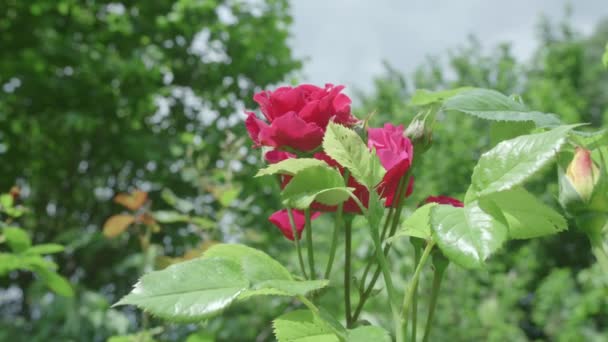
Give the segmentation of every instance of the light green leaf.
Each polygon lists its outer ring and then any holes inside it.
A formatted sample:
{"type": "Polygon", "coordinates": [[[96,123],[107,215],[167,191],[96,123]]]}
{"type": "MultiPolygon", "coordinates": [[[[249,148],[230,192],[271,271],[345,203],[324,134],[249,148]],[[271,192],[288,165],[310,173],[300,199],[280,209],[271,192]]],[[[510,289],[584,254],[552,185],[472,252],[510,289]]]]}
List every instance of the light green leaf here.
{"type": "Polygon", "coordinates": [[[41,267],[35,267],[35,272],[41,279],[45,284],[48,287],[54,292],[62,296],[67,297],[73,297],[74,293],[73,289],[68,280],[51,270],[47,268],[41,267]]]}
{"type": "Polygon", "coordinates": [[[482,155],[473,171],[471,188],[475,191],[478,197],[497,192],[508,190],[521,184],[543,167],[552,161],[566,140],[565,137],[572,126],[561,126],[547,132],[520,136],[516,138],[499,143],[496,147],[482,155]]]}
{"type": "Polygon", "coordinates": [[[326,166],[314,166],[304,169],[294,176],[281,193],[281,197],[285,205],[292,208],[301,209],[307,209],[315,200],[323,204],[332,206],[337,205],[347,200],[350,195],[350,189],[345,187],[343,179],[338,170],[326,166]]]}
{"type": "Polygon", "coordinates": [[[155,315],[166,319],[184,321],[194,321],[204,319],[217,314],[230,305],[241,293],[249,288],[249,282],[243,273],[241,266],[228,258],[199,258],[172,265],[163,270],[151,272],[143,276],[135,286],[132,292],[120,300],[116,305],[133,304],[155,315]]]}
{"type": "Polygon", "coordinates": [[[239,295],[238,299],[241,300],[256,296],[290,296],[305,295],[323,288],[329,285],[329,280],[308,280],[304,281],[292,280],[270,280],[253,284],[252,289],[246,291],[239,295]]]}
{"type": "Polygon", "coordinates": [[[336,123],[330,122],[327,127],[323,141],[323,148],[326,154],[351,172],[351,175],[360,183],[370,189],[376,186],[382,179],[385,172],[380,163],[373,160],[378,158],[367,147],[358,134],[354,131],[336,123]]]}
{"type": "Polygon", "coordinates": [[[222,257],[220,258],[228,259],[242,267],[245,277],[251,282],[255,284],[261,282],[271,280],[292,280],[293,278],[287,269],[274,259],[262,251],[240,244],[215,244],[208,249],[204,254],[204,258],[222,257]]]}
{"type": "Polygon", "coordinates": [[[323,166],[327,165],[324,161],[316,159],[310,158],[289,158],[274,164],[272,164],[265,168],[258,171],[255,177],[258,177],[268,175],[282,174],[287,175],[294,175],[303,170],[309,167],[314,166],[323,166]]]}
{"type": "Polygon", "coordinates": [[[322,321],[311,312],[307,310],[297,310],[285,314],[274,320],[273,325],[276,338],[280,342],[339,342],[338,338],[327,324],[322,321]]]}
{"type": "Polygon", "coordinates": [[[608,68],[608,42],[606,45],[606,49],[603,55],[602,60],[603,63],[606,68],[608,68]]]}
{"type": "Polygon", "coordinates": [[[190,201],[182,199],[176,196],[172,190],[168,188],[164,188],[161,192],[161,197],[165,202],[173,207],[179,211],[183,213],[188,213],[194,209],[194,205],[190,201]]]}
{"type": "Polygon", "coordinates": [[[438,103],[443,101],[464,91],[474,89],[470,87],[461,87],[453,89],[438,91],[431,91],[424,89],[418,89],[413,95],[410,100],[410,105],[415,106],[423,106],[435,103],[438,103]]]}
{"type": "Polygon", "coordinates": [[[46,269],[55,270],[57,267],[55,263],[44,258],[38,255],[17,254],[5,253],[0,253],[0,276],[5,275],[5,274],[14,270],[20,270],[35,271],[39,269],[46,269]]]}
{"type": "Polygon", "coordinates": [[[31,241],[27,233],[23,230],[19,228],[15,227],[6,227],[3,229],[3,233],[9,246],[11,250],[17,253],[20,253],[28,249],[31,245],[31,241]]]}
{"type": "Polygon", "coordinates": [[[406,236],[411,236],[427,240],[431,238],[430,216],[432,208],[438,204],[436,203],[429,203],[418,208],[409,216],[405,220],[402,224],[400,230],[390,239],[392,240],[406,236]]]}
{"type": "Polygon", "coordinates": [[[328,281],[324,280],[310,281],[295,281],[288,270],[273,258],[263,252],[247,246],[238,244],[216,244],[209,248],[204,255],[206,257],[219,257],[226,258],[240,265],[244,272],[244,274],[251,284],[251,288],[239,295],[239,299],[245,299],[253,296],[264,295],[272,295],[287,296],[304,295],[308,293],[322,288],[328,285],[328,281]]]}
{"type": "Polygon", "coordinates": [[[377,326],[362,326],[349,331],[348,336],[348,342],[391,342],[392,340],[388,332],[382,328],[377,326]]]}
{"type": "Polygon", "coordinates": [[[163,223],[187,222],[190,220],[190,216],[182,214],[181,213],[176,211],[162,210],[157,210],[152,213],[153,216],[156,221],[163,223]]]}
{"type": "Polygon", "coordinates": [[[528,239],[553,234],[567,229],[567,221],[558,213],[554,210],[540,202],[523,188],[516,188],[511,190],[492,194],[480,199],[480,206],[487,212],[502,220],[507,224],[509,231],[509,237],[513,239],[528,239]]]}
{"type": "Polygon", "coordinates": [[[431,227],[438,245],[446,257],[455,263],[466,268],[480,267],[491,254],[501,247],[507,238],[507,228],[503,224],[486,213],[478,206],[476,202],[472,202],[461,208],[448,205],[437,205],[431,209],[431,227]]]}
{"type": "Polygon", "coordinates": [[[446,111],[456,111],[471,115],[485,120],[506,121],[531,121],[535,123],[537,127],[547,127],[559,125],[560,123],[559,119],[554,115],[529,110],[525,105],[496,91],[492,90],[477,88],[464,91],[446,100],[443,109],[446,111]]]}
{"type": "Polygon", "coordinates": [[[25,251],[24,253],[28,255],[34,255],[49,254],[58,253],[64,251],[64,246],[57,244],[49,243],[51,244],[42,244],[33,246],[26,250],[25,251]]]}

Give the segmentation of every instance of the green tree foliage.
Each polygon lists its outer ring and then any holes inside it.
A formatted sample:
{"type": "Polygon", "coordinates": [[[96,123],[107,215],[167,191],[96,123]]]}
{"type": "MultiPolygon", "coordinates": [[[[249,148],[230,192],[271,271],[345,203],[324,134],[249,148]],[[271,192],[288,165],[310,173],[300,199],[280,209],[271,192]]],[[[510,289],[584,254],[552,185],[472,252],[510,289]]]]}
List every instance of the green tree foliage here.
{"type": "MultiPolygon", "coordinates": [[[[61,256],[61,273],[71,277],[80,289],[78,297],[87,295],[86,289],[104,293],[106,304],[127,292],[139,271],[138,242],[127,234],[109,243],[101,234],[101,226],[108,216],[122,209],[110,201],[116,192],[140,188],[148,191],[155,209],[179,209],[190,217],[202,217],[219,224],[211,233],[204,233],[185,222],[163,223],[163,232],[152,237],[152,242],[165,247],[165,254],[178,257],[204,240],[220,240],[224,232],[237,229],[242,236],[248,227],[258,226],[265,208],[251,209],[251,205],[235,205],[262,193],[258,182],[241,182],[251,176],[251,164],[258,164],[244,144],[243,110],[250,106],[253,89],[280,82],[300,67],[287,45],[290,18],[286,0],[248,1],[194,0],[136,2],[51,0],[22,1],[6,0],[0,7],[0,153],[0,189],[8,189],[15,183],[21,185],[24,201],[33,211],[23,222],[35,241],[64,243],[68,252],[61,256]],[[235,213],[242,209],[241,221],[235,224],[235,213]],[[161,189],[172,189],[180,198],[166,191],[160,197],[161,189]]],[[[90,340],[104,338],[109,331],[76,313],[70,320],[82,322],[82,329],[46,330],[31,310],[62,306],[78,305],[78,300],[56,300],[42,308],[36,308],[36,291],[30,288],[32,276],[20,273],[0,281],[2,288],[14,283],[26,291],[13,302],[16,312],[0,310],[1,316],[15,334],[24,329],[41,339],[90,340]],[[24,320],[13,318],[24,314],[24,320]]]]}

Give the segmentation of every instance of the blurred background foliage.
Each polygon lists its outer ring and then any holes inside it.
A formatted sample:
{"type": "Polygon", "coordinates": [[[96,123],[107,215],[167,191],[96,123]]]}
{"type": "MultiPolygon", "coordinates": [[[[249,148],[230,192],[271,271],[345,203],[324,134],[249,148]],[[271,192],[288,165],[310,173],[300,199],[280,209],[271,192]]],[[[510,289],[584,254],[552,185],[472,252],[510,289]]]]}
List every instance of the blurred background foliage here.
{"type": "MultiPolygon", "coordinates": [[[[74,297],[62,297],[50,292],[34,273],[18,270],[0,278],[0,340],[25,341],[106,341],[130,341],[136,333],[141,340],[236,341],[273,341],[271,320],[296,304],[280,299],[267,299],[231,308],[222,317],[200,324],[169,324],[150,318],[142,335],[143,320],[133,308],[111,308],[111,304],[128,292],[142,271],[195,256],[215,241],[242,242],[262,249],[294,267],[295,259],[291,244],[267,223],[267,216],[279,207],[277,184],[270,179],[251,179],[260,164],[260,151],[251,149],[242,124],[245,108],[253,108],[252,93],[282,83],[296,83],[302,63],[293,56],[288,44],[291,20],[287,0],[245,1],[193,0],[134,2],[51,0],[2,0],[0,15],[0,188],[4,193],[16,184],[21,190],[19,204],[29,209],[17,222],[35,242],[64,244],[65,252],[50,256],[73,286],[74,297]],[[135,223],[111,239],[103,235],[102,227],[110,215],[125,214],[154,216],[148,244],[141,243],[147,225],[135,223]],[[118,193],[133,193],[138,189],[148,194],[145,203],[131,211],[112,200],[118,193]]],[[[438,305],[432,341],[605,341],[608,337],[608,297],[584,236],[571,230],[554,237],[522,243],[513,242],[491,260],[489,268],[472,272],[450,267],[438,305]]],[[[419,88],[436,90],[460,86],[486,87],[521,96],[532,109],[558,114],[565,122],[586,122],[600,128],[608,119],[608,73],[600,64],[608,38],[608,20],[597,23],[592,34],[583,35],[572,28],[567,18],[557,23],[540,19],[536,52],[529,62],[516,60],[508,43],[488,48],[473,37],[441,56],[432,57],[411,74],[386,66],[386,73],[375,78],[373,92],[356,92],[354,112],[360,119],[375,111],[372,124],[407,123],[416,113],[407,103],[412,93],[419,88]]],[[[421,162],[410,210],[428,195],[445,194],[462,199],[477,157],[495,142],[491,124],[460,115],[442,115],[436,127],[432,152],[421,162]]],[[[412,248],[404,242],[393,251],[394,269],[406,277],[412,269],[412,248]]],[[[375,296],[362,319],[386,323],[384,295],[375,296]]],[[[555,187],[545,185],[557,177],[550,171],[532,187],[547,203],[555,203],[555,187]]],[[[330,220],[323,217],[315,229],[315,242],[321,252],[330,244],[330,220]]],[[[319,299],[324,306],[340,310],[341,292],[333,287],[319,299]]],[[[354,236],[360,268],[371,247],[361,231],[354,236]]],[[[431,279],[423,278],[420,293],[429,293],[431,279]]],[[[420,302],[420,317],[425,317],[425,301],[420,302]]]]}

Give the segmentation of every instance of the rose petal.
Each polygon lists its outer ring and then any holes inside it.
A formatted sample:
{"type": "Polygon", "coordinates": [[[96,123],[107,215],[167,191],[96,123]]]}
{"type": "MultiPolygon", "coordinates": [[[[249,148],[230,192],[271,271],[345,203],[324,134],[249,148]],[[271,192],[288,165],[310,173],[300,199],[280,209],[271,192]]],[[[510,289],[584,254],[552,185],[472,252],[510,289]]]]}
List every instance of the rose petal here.
{"type": "Polygon", "coordinates": [[[464,207],[464,204],[460,201],[451,197],[447,196],[440,195],[438,196],[430,196],[425,199],[424,203],[431,203],[446,204],[451,205],[455,207],[464,207]]]}
{"type": "MultiPolygon", "coordinates": [[[[274,213],[269,217],[269,221],[275,225],[283,234],[287,239],[292,240],[294,239],[292,227],[291,226],[287,209],[283,209],[274,213]]],[[[296,229],[298,235],[298,239],[300,239],[305,226],[305,215],[303,211],[297,210],[292,210],[292,212],[296,229]]],[[[317,212],[313,212],[311,215],[311,221],[319,217],[321,213],[317,212]]]]}
{"type": "Polygon", "coordinates": [[[316,123],[308,123],[303,120],[294,112],[290,112],[273,121],[271,124],[272,133],[268,138],[268,140],[275,143],[275,147],[289,147],[301,151],[310,151],[321,145],[324,133],[324,132],[316,123]]]}

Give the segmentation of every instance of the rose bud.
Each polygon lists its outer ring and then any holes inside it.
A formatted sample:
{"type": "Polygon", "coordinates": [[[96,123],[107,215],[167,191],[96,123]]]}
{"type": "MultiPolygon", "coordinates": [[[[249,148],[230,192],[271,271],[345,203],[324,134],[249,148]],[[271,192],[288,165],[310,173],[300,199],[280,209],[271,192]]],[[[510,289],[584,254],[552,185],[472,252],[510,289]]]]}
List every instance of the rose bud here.
{"type": "Polygon", "coordinates": [[[569,181],[571,185],[583,201],[589,202],[593,194],[595,187],[599,180],[600,171],[596,164],[593,161],[591,157],[591,151],[577,146],[574,157],[567,169],[565,178],[569,181]]]}

